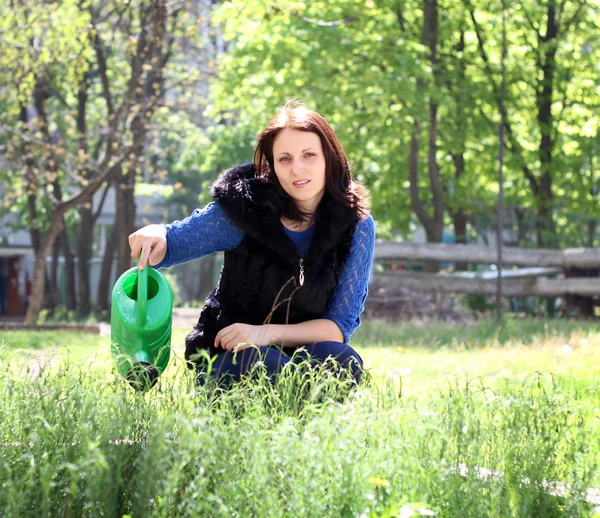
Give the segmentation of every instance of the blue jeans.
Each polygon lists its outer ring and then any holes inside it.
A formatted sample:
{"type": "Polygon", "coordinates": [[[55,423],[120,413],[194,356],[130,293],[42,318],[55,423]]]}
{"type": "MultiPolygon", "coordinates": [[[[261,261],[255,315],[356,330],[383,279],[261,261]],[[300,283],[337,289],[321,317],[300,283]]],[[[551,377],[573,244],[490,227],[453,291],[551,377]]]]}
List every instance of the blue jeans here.
{"type": "MultiPolygon", "coordinates": [[[[353,348],[346,344],[334,341],[323,341],[297,348],[292,348],[272,346],[245,349],[237,353],[236,364],[233,363],[234,354],[228,351],[218,354],[212,364],[211,377],[230,385],[230,381],[240,381],[241,376],[248,374],[253,366],[260,358],[264,364],[272,382],[288,363],[292,369],[299,362],[306,360],[309,355],[312,366],[323,362],[329,357],[333,357],[342,369],[350,366],[355,383],[359,384],[362,378],[363,360],[353,348]]],[[[206,383],[206,367],[198,367],[198,381],[202,386],[206,383]]]]}

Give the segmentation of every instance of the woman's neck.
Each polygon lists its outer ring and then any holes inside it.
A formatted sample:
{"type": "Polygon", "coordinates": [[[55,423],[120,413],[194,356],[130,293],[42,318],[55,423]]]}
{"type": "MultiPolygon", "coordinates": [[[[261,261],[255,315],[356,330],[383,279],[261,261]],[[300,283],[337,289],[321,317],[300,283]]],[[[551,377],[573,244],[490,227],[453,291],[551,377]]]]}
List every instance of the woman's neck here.
{"type": "Polygon", "coordinates": [[[309,221],[300,222],[286,218],[282,215],[281,220],[282,224],[287,228],[294,231],[299,232],[306,230],[311,227],[314,222],[314,217],[310,217],[309,221]]]}

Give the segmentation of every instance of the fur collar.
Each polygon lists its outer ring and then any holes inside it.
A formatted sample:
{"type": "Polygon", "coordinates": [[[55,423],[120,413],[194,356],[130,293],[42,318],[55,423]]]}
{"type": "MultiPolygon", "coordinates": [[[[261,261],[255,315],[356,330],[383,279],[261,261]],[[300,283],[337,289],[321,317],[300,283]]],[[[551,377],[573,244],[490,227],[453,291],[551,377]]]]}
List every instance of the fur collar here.
{"type": "MultiPolygon", "coordinates": [[[[226,212],[243,231],[264,243],[269,249],[296,265],[299,258],[296,247],[286,234],[280,218],[284,208],[284,201],[277,193],[274,185],[256,176],[256,170],[253,163],[245,163],[233,167],[223,172],[213,184],[209,191],[214,200],[220,203],[226,212]]],[[[358,219],[353,210],[336,203],[327,191],[318,207],[315,223],[315,231],[308,255],[317,254],[321,251],[335,246],[350,226],[354,227],[358,219]]]]}

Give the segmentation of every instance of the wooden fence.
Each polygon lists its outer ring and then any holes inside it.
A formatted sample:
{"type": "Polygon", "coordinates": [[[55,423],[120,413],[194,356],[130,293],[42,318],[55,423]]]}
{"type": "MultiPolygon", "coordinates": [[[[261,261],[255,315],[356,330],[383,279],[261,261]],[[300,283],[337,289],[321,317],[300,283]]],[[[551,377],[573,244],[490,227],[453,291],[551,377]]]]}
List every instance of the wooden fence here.
{"type": "MultiPolygon", "coordinates": [[[[506,296],[530,296],[553,297],[572,295],[578,295],[590,297],[600,295],[600,249],[592,248],[579,248],[559,250],[504,247],[502,253],[503,264],[502,279],[502,294],[506,296]]],[[[479,272],[463,272],[434,274],[419,272],[386,271],[376,273],[375,277],[381,280],[391,287],[405,287],[417,290],[487,295],[494,295],[497,291],[497,271],[479,272]]],[[[477,264],[494,264],[498,261],[496,248],[475,245],[402,243],[378,240],[375,251],[375,260],[391,260],[457,262],[477,264]]]]}

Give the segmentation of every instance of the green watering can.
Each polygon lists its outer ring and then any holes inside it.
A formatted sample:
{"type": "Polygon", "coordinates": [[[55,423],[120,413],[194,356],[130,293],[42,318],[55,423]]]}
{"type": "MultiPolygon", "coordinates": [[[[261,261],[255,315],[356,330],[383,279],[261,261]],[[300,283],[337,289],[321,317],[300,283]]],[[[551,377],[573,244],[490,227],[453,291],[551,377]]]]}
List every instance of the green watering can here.
{"type": "Polygon", "coordinates": [[[143,270],[133,267],[121,275],[115,284],[112,293],[111,326],[111,351],[119,373],[137,390],[148,390],[154,386],[158,377],[166,369],[170,356],[173,296],[170,285],[159,272],[146,265],[143,270]]]}

